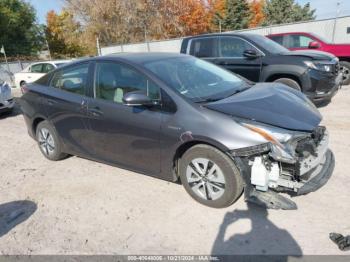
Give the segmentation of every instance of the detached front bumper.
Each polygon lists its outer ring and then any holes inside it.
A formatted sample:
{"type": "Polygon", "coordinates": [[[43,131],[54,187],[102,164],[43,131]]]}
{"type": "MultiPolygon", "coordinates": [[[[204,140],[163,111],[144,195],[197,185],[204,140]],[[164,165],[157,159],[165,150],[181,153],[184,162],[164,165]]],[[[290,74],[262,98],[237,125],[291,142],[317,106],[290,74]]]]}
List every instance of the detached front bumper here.
{"type": "MultiPolygon", "coordinates": [[[[306,156],[297,156],[297,161],[294,163],[287,163],[273,158],[271,152],[258,153],[254,151],[254,155],[238,157],[234,158],[242,173],[245,181],[245,197],[246,201],[261,205],[267,208],[280,209],[296,209],[296,205],[292,200],[281,195],[278,193],[286,193],[292,196],[304,195],[317,190],[327,183],[333,172],[335,161],[333,153],[329,150],[328,145],[329,135],[325,131],[322,137],[315,145],[311,153],[306,156]]],[[[299,150],[309,150],[309,146],[312,141],[311,137],[309,141],[304,141],[299,150]]]]}
{"type": "Polygon", "coordinates": [[[15,104],[15,102],[13,98],[6,100],[0,100],[0,113],[10,111],[12,110],[15,104]]]}

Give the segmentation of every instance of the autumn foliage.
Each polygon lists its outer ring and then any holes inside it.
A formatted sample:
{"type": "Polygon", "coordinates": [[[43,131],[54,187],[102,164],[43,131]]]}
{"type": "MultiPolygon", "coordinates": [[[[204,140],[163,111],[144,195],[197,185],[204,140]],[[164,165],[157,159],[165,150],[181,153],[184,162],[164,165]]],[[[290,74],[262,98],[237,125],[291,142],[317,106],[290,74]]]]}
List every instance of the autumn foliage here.
{"type": "MultiPolygon", "coordinates": [[[[99,38],[101,45],[123,44],[165,39],[206,33],[255,27],[268,23],[271,14],[267,17],[266,10],[273,10],[274,5],[278,5],[278,1],[287,1],[291,2],[295,0],[102,0],[64,0],[64,9],[59,15],[51,12],[47,16],[47,33],[50,44],[58,52],[77,55],[81,53],[88,54],[94,54],[95,50],[96,38],[99,38]]],[[[299,12],[302,16],[311,10],[305,7],[299,12]]]]}
{"type": "Polygon", "coordinates": [[[250,9],[252,16],[252,17],[249,24],[249,28],[253,28],[259,26],[264,22],[265,16],[264,12],[265,0],[253,0],[250,5],[250,9]]]}

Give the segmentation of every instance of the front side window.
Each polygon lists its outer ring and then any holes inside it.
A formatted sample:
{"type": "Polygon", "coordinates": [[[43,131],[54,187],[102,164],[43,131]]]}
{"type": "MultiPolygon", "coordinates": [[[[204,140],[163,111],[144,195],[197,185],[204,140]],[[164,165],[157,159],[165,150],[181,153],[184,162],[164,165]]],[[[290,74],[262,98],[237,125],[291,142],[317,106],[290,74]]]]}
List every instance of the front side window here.
{"type": "Polygon", "coordinates": [[[35,73],[43,73],[43,64],[34,64],[36,65],[32,65],[31,68],[30,72],[35,73]]]}
{"type": "Polygon", "coordinates": [[[190,54],[197,57],[202,58],[210,57],[214,57],[216,56],[215,51],[216,47],[217,39],[216,37],[204,37],[206,38],[194,39],[191,42],[190,54]]]}
{"type": "Polygon", "coordinates": [[[310,42],[315,41],[311,38],[303,35],[299,35],[293,34],[294,35],[289,35],[287,39],[287,44],[286,44],[288,48],[308,48],[310,42]]]}
{"type": "Polygon", "coordinates": [[[81,64],[64,69],[56,72],[53,77],[51,81],[51,86],[57,88],[73,93],[84,95],[85,93],[85,89],[87,81],[88,72],[89,64],[87,63],[83,63],[85,64],[81,64]]]}
{"type": "Polygon", "coordinates": [[[259,51],[253,46],[246,41],[242,39],[235,37],[220,37],[219,43],[220,57],[225,57],[240,58],[244,57],[243,55],[244,51],[249,50],[254,50],[257,52],[259,51]]]}
{"type": "Polygon", "coordinates": [[[95,97],[98,98],[117,103],[123,103],[122,99],[125,94],[130,92],[137,91],[143,91],[149,97],[153,100],[158,100],[160,96],[159,88],[151,81],[146,77],[140,73],[129,67],[118,63],[108,62],[100,62],[96,64],[95,81],[95,97]]]}
{"type": "Polygon", "coordinates": [[[234,74],[206,61],[190,56],[185,56],[173,58],[163,59],[156,61],[148,62],[144,64],[146,68],[154,73],[154,74],[171,88],[175,90],[183,96],[195,102],[204,102],[222,99],[244,90],[248,87],[248,84],[234,74]]]}

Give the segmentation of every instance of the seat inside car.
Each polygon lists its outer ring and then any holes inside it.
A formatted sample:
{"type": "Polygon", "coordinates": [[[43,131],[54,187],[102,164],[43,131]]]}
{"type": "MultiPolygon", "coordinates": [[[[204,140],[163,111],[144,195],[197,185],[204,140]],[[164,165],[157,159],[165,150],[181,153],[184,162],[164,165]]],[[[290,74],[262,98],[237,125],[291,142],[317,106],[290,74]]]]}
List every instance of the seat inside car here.
{"type": "Polygon", "coordinates": [[[122,100],[124,93],[123,89],[117,83],[117,78],[115,72],[111,71],[108,71],[100,70],[99,75],[99,79],[98,83],[99,83],[96,93],[97,97],[107,100],[119,103],[122,103],[122,100]]]}

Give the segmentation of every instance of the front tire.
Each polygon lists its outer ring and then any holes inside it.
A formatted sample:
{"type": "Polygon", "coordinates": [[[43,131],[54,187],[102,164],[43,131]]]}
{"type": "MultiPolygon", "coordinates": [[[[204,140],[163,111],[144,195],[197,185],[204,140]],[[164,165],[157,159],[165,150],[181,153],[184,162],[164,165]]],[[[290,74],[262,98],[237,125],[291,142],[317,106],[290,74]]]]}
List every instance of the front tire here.
{"type": "Polygon", "coordinates": [[[61,160],[67,156],[66,154],[62,152],[62,146],[59,138],[55,130],[52,126],[48,121],[44,121],[39,123],[36,130],[36,136],[39,147],[40,150],[45,157],[50,160],[55,161],[61,160]]]}
{"type": "Polygon", "coordinates": [[[288,78],[281,78],[274,81],[274,82],[278,83],[282,83],[296,90],[301,91],[301,87],[300,86],[295,80],[288,78]]]}
{"type": "Polygon", "coordinates": [[[349,85],[350,83],[350,62],[342,61],[340,61],[340,69],[343,75],[343,83],[341,84],[345,85],[349,85]]]}
{"type": "Polygon", "coordinates": [[[219,208],[227,207],[234,203],[239,198],[243,191],[243,181],[239,171],[232,160],[229,157],[219,150],[209,145],[200,144],[192,147],[186,151],[179,161],[179,173],[182,184],[191,197],[202,204],[210,207],[219,208]]]}

